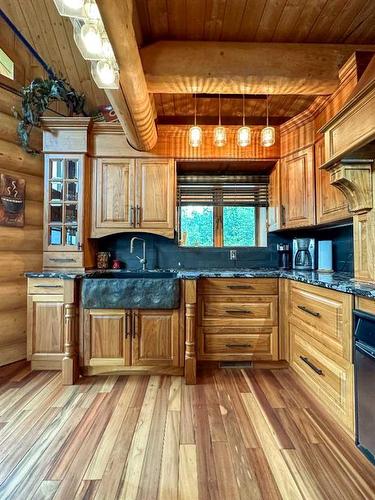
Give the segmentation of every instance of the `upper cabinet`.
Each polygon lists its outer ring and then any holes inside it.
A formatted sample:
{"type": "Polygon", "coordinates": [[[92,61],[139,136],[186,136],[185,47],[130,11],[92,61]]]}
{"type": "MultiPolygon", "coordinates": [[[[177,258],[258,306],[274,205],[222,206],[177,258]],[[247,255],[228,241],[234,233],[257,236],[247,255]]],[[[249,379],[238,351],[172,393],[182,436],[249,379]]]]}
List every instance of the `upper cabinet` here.
{"type": "Polygon", "coordinates": [[[348,209],[348,204],[346,198],[340,190],[330,184],[330,173],[325,170],[320,168],[325,161],[325,152],[324,137],[321,137],[315,144],[315,150],[316,200],[317,224],[328,223],[350,218],[352,216],[348,209]]]}
{"type": "Polygon", "coordinates": [[[280,177],[280,161],[278,161],[270,175],[269,180],[269,196],[268,219],[268,230],[273,231],[281,229],[281,200],[280,177]]]}
{"type": "Polygon", "coordinates": [[[93,188],[93,216],[91,236],[96,237],[118,232],[135,231],[154,233],[173,238],[174,234],[175,194],[175,166],[173,160],[155,159],[120,159],[99,159],[94,161],[93,188]]]}
{"type": "Polygon", "coordinates": [[[309,146],[298,151],[288,155],[281,160],[281,220],[281,228],[294,228],[315,225],[315,193],[314,158],[314,146],[309,146]]]}

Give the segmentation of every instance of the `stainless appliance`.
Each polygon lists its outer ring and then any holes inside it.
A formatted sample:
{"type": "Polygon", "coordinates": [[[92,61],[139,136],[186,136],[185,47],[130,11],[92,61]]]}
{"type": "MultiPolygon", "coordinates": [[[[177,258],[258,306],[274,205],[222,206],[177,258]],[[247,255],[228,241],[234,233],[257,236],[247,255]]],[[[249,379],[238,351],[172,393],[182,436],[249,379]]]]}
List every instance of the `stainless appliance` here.
{"type": "Polygon", "coordinates": [[[283,244],[279,243],[277,245],[277,250],[279,254],[279,269],[283,270],[287,270],[290,269],[290,246],[289,244],[281,243],[283,244]]]}
{"type": "Polygon", "coordinates": [[[315,239],[311,238],[294,238],[293,241],[293,269],[300,270],[313,270],[315,267],[315,239]]]}
{"type": "Polygon", "coordinates": [[[354,354],[355,376],[356,427],[356,445],[371,462],[375,464],[375,393],[374,389],[375,385],[375,316],[361,311],[354,310],[354,354]]]}

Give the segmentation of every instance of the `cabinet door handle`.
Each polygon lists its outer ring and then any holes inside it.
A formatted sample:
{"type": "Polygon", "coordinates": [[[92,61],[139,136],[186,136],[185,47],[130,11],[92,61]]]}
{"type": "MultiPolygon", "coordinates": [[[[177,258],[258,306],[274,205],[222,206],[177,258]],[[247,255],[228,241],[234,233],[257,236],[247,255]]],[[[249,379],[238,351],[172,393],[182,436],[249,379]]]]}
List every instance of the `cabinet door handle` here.
{"type": "Polygon", "coordinates": [[[319,368],[314,365],[308,358],[304,356],[300,356],[300,359],[305,363],[315,372],[319,375],[323,375],[323,371],[319,368]]]}
{"type": "Polygon", "coordinates": [[[253,346],[251,344],[247,344],[243,343],[245,344],[226,344],[224,345],[228,348],[249,348],[253,346]]]}
{"type": "Polygon", "coordinates": [[[63,288],[62,285],[44,285],[38,284],[40,285],[34,285],[35,288],[63,288]]]}
{"type": "Polygon", "coordinates": [[[72,258],[50,258],[51,261],[56,262],[73,262],[76,261],[72,258]]]}
{"type": "Polygon", "coordinates": [[[130,206],[129,216],[130,220],[130,226],[135,227],[135,220],[134,207],[132,206],[130,206]]]}
{"type": "Polygon", "coordinates": [[[250,285],[227,285],[227,288],[232,289],[253,289],[254,287],[250,285]]]}
{"type": "Polygon", "coordinates": [[[132,324],[131,319],[131,313],[127,311],[125,314],[125,337],[126,339],[129,335],[130,336],[132,324]]]}
{"type": "Polygon", "coordinates": [[[252,312],[249,310],[245,310],[229,309],[231,310],[227,310],[224,312],[231,314],[249,314],[252,312]]]}
{"type": "Polygon", "coordinates": [[[139,315],[138,312],[133,312],[133,326],[132,324],[133,330],[133,339],[135,339],[138,334],[139,319],[139,315]]]}
{"type": "Polygon", "coordinates": [[[139,228],[140,224],[141,212],[141,208],[138,204],[136,207],[136,224],[139,228]]]}
{"type": "Polygon", "coordinates": [[[286,223],[286,210],[284,205],[281,205],[281,225],[285,225],[286,223]]]}
{"type": "Polygon", "coordinates": [[[313,311],[309,309],[305,306],[301,305],[298,305],[297,307],[304,312],[305,312],[315,317],[319,317],[321,316],[320,313],[313,311]]]}

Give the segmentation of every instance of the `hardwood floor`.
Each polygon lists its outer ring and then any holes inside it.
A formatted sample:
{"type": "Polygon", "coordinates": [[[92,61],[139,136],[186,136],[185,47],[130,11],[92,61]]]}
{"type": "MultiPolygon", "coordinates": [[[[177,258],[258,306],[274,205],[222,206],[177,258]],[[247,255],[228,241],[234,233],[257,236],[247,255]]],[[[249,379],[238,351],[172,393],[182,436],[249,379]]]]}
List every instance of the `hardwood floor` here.
{"type": "Polygon", "coordinates": [[[95,377],[81,379],[79,385],[62,387],[60,374],[55,372],[30,372],[28,367],[21,364],[0,370],[0,499],[116,499],[189,499],[323,499],[375,499],[375,468],[364,459],[350,440],[305,393],[290,370],[228,370],[206,367],[198,375],[198,386],[186,386],[183,379],[169,376],[95,377]]]}

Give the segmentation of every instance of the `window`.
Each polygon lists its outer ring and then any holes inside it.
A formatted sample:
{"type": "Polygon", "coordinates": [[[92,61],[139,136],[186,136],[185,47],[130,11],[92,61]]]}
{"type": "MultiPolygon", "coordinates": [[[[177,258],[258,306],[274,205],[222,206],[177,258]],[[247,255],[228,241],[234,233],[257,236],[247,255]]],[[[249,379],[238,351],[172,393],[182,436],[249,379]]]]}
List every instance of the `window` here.
{"type": "Polygon", "coordinates": [[[4,51],[0,48],[0,75],[2,75],[10,79],[14,80],[14,64],[13,62],[4,51]]]}
{"type": "Polygon", "coordinates": [[[194,247],[249,247],[266,245],[266,208],[268,200],[268,179],[263,176],[252,177],[248,176],[179,176],[178,182],[179,218],[179,246],[194,247]]]}

